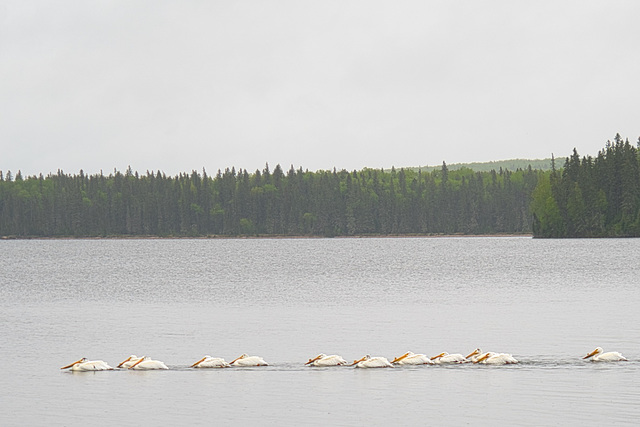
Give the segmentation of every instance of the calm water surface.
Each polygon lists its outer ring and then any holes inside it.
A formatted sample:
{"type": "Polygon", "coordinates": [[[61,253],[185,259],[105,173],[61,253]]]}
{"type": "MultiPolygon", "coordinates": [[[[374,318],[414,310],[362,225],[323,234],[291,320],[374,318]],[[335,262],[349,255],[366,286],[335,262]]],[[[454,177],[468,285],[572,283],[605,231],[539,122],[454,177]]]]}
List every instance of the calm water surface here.
{"type": "Polygon", "coordinates": [[[640,416],[640,292],[638,288],[640,239],[572,240],[536,240],[521,237],[477,238],[290,239],[258,240],[62,240],[0,241],[0,362],[4,372],[0,400],[0,425],[113,425],[244,424],[277,425],[445,424],[572,425],[635,424],[640,416]],[[523,363],[513,366],[429,366],[375,370],[304,367],[303,362],[319,353],[339,354],[351,361],[366,354],[391,358],[409,350],[434,355],[440,352],[467,353],[476,348],[513,354],[523,363]],[[172,369],[154,372],[121,371],[72,373],[58,368],[82,357],[102,359],[114,366],[133,353],[162,360],[172,369]],[[187,367],[207,353],[230,360],[245,352],[265,357],[270,367],[194,370],[187,367]],[[630,362],[607,364],[585,363],[580,357],[597,346],[622,352],[630,362]]]}

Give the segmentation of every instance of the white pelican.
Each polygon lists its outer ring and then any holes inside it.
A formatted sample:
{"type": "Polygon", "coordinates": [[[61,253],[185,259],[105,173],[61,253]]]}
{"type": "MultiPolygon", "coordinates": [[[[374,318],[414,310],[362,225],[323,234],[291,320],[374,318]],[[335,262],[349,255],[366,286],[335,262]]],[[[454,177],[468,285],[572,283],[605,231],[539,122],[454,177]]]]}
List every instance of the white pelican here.
{"type": "Polygon", "coordinates": [[[129,367],[128,369],[141,370],[164,370],[169,369],[163,362],[151,359],[147,356],[145,356],[139,360],[129,367]]]}
{"type": "Polygon", "coordinates": [[[137,362],[141,360],[142,358],[143,357],[138,357],[135,355],[131,355],[125,360],[116,366],[119,368],[122,368],[127,369],[137,362]]]}
{"type": "Polygon", "coordinates": [[[71,368],[71,371],[92,371],[113,370],[114,368],[110,366],[105,362],[101,360],[94,361],[90,361],[85,358],[79,360],[59,369],[66,369],[71,368]]]}
{"type": "Polygon", "coordinates": [[[356,368],[379,368],[394,367],[386,358],[382,357],[371,357],[370,355],[366,355],[360,359],[354,361],[350,366],[354,366],[354,364],[356,368]]]}
{"type": "Polygon", "coordinates": [[[601,347],[597,347],[595,350],[583,357],[583,359],[589,359],[594,362],[601,361],[607,362],[612,361],[628,361],[621,353],[617,352],[609,352],[603,353],[603,349],[601,347]]]}
{"type": "Polygon", "coordinates": [[[268,366],[267,362],[259,356],[250,356],[245,353],[240,356],[232,361],[229,365],[236,366],[268,366]]]}
{"type": "Polygon", "coordinates": [[[435,364],[429,357],[424,354],[416,354],[410,351],[409,351],[401,356],[395,358],[391,363],[399,365],[414,365],[431,364],[435,364]]]}
{"type": "Polygon", "coordinates": [[[510,354],[502,353],[486,352],[477,358],[473,363],[488,364],[496,365],[511,364],[515,364],[520,362],[510,354]]]}
{"type": "Polygon", "coordinates": [[[466,359],[471,362],[475,362],[482,354],[482,352],[480,348],[476,348],[476,349],[472,351],[469,355],[466,356],[466,359]]]}
{"type": "Polygon", "coordinates": [[[220,368],[229,367],[232,366],[222,358],[214,358],[206,354],[203,358],[191,365],[192,368],[220,368]]]}
{"type": "Polygon", "coordinates": [[[336,366],[345,365],[349,363],[340,356],[336,355],[327,355],[322,353],[305,363],[305,365],[320,366],[336,366]]]}
{"type": "Polygon", "coordinates": [[[430,359],[433,363],[438,364],[466,363],[470,361],[466,357],[461,354],[448,354],[447,352],[443,352],[435,356],[430,359]]]}

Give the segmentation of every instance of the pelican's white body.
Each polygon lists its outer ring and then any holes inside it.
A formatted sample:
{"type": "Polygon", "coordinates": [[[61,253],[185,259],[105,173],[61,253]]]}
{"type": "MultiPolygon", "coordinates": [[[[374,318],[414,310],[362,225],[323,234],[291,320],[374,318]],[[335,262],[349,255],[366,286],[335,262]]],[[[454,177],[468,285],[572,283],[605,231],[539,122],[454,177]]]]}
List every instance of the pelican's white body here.
{"type": "Polygon", "coordinates": [[[403,355],[395,359],[392,363],[398,365],[416,365],[431,364],[435,364],[429,357],[424,354],[416,354],[412,352],[408,352],[403,355]]]}
{"type": "Polygon", "coordinates": [[[90,361],[84,358],[71,365],[62,368],[60,369],[65,369],[70,368],[71,371],[94,371],[113,370],[114,368],[110,366],[105,362],[101,360],[90,361]]]}
{"type": "Polygon", "coordinates": [[[594,362],[602,362],[623,361],[628,361],[621,353],[617,352],[608,352],[604,353],[602,347],[597,347],[594,351],[590,353],[582,359],[589,359],[594,362]]]}
{"type": "Polygon", "coordinates": [[[362,358],[354,362],[355,368],[381,368],[394,367],[386,358],[382,357],[372,357],[367,355],[362,358]]]}
{"type": "Polygon", "coordinates": [[[222,358],[216,358],[206,355],[202,360],[191,366],[194,368],[219,368],[230,367],[231,365],[222,358]]]}
{"type": "Polygon", "coordinates": [[[153,360],[145,356],[141,360],[137,362],[133,365],[127,369],[142,370],[166,370],[169,368],[162,362],[157,360],[153,360]]]}
{"type": "Polygon", "coordinates": [[[258,356],[251,356],[244,354],[239,357],[230,363],[231,366],[268,366],[268,363],[262,358],[258,356]]]}
{"type": "Polygon", "coordinates": [[[431,359],[433,363],[438,364],[447,364],[462,363],[466,363],[470,361],[467,358],[461,354],[449,354],[445,352],[431,359]]]}
{"type": "Polygon", "coordinates": [[[318,367],[335,366],[345,365],[349,363],[339,355],[332,355],[320,354],[315,358],[310,360],[305,364],[318,367]]]}
{"type": "Polygon", "coordinates": [[[494,365],[514,364],[519,363],[511,354],[501,353],[487,352],[480,356],[474,363],[494,365]]]}

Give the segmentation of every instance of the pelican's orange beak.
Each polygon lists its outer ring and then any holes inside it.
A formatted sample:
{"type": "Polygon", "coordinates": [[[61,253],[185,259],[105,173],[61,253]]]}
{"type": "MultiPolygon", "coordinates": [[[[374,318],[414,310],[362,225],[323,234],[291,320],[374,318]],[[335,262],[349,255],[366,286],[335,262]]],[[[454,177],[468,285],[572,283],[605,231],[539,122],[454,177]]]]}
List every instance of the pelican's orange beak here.
{"type": "Polygon", "coordinates": [[[241,356],[237,357],[237,358],[230,362],[228,363],[231,364],[231,365],[238,360],[243,358],[242,354],[241,356]]]}
{"type": "Polygon", "coordinates": [[[190,366],[193,368],[200,364],[201,363],[207,358],[205,357],[203,357],[203,358],[196,362],[192,365],[190,366]]]}
{"type": "Polygon", "coordinates": [[[488,353],[484,355],[472,363],[477,363],[481,362],[485,360],[489,357],[489,353],[488,353]]]}
{"type": "Polygon", "coordinates": [[[394,358],[394,360],[390,363],[395,363],[404,359],[407,357],[409,353],[406,353],[401,356],[394,358]]]}
{"type": "Polygon", "coordinates": [[[434,360],[442,357],[446,354],[444,353],[445,352],[441,353],[435,356],[430,358],[430,360],[434,360]]]}
{"type": "Polygon", "coordinates": [[[66,369],[70,368],[76,364],[79,363],[81,363],[83,359],[85,358],[81,359],[66,366],[59,368],[62,369],[66,369]]]}
{"type": "Polygon", "coordinates": [[[466,356],[467,359],[475,355],[479,354],[479,352],[477,349],[473,351],[473,352],[466,356]]]}
{"type": "Polygon", "coordinates": [[[118,368],[122,367],[122,365],[131,360],[131,356],[129,356],[129,357],[118,365],[117,366],[118,368]]]}
{"type": "Polygon", "coordinates": [[[353,366],[357,364],[365,359],[365,357],[360,358],[362,359],[356,360],[349,366],[353,366]]]}
{"type": "Polygon", "coordinates": [[[598,352],[595,350],[585,356],[585,357],[582,358],[585,359],[592,357],[598,352]]]}
{"type": "Polygon", "coordinates": [[[144,361],[145,357],[143,357],[127,369],[131,369],[133,368],[139,364],[143,361],[144,361]]]}
{"type": "Polygon", "coordinates": [[[305,363],[305,365],[308,365],[314,362],[320,358],[320,356],[319,355],[312,359],[309,359],[308,362],[305,363]]]}

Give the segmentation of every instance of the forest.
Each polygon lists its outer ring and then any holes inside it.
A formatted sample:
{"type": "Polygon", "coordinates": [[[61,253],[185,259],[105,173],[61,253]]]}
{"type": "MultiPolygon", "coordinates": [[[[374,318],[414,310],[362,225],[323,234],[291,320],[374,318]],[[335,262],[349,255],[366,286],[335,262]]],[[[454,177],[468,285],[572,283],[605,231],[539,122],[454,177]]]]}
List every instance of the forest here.
{"type": "Polygon", "coordinates": [[[45,177],[22,177],[19,172],[13,178],[8,171],[0,182],[0,235],[21,237],[38,236],[346,236],[364,235],[530,233],[531,229],[530,198],[539,180],[549,174],[534,170],[475,172],[469,169],[449,172],[444,162],[440,170],[427,173],[404,170],[320,171],[312,172],[291,168],[286,172],[278,165],[272,171],[268,166],[253,173],[232,168],[211,177],[205,171],[169,177],[159,171],[140,175],[129,169],[123,173],[116,171],[108,175],[65,174],[61,171],[45,177]]]}
{"type": "Polygon", "coordinates": [[[450,170],[444,162],[439,169],[428,171],[405,169],[322,170],[313,172],[292,166],[286,171],[279,165],[252,172],[230,168],[211,176],[204,171],[167,176],[159,171],[140,174],[129,168],[123,173],[116,170],[109,174],[63,173],[23,177],[21,173],[0,172],[0,236],[7,238],[54,237],[115,237],[138,236],[178,237],[251,236],[342,236],[479,234],[532,234],[536,237],[596,237],[640,235],[640,159],[637,149],[617,135],[595,158],[578,156],[577,151],[565,160],[564,166],[556,168],[554,158],[551,170],[524,168],[477,171],[467,168],[450,170]]]}
{"type": "Polygon", "coordinates": [[[640,137],[636,148],[617,134],[613,141],[608,141],[595,158],[588,156],[580,157],[575,148],[571,156],[566,159],[562,169],[556,169],[554,160],[549,178],[540,181],[532,196],[531,210],[533,219],[532,228],[534,236],[555,238],[568,237],[640,237],[640,151],[640,137]]]}

